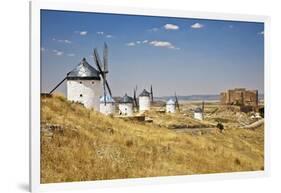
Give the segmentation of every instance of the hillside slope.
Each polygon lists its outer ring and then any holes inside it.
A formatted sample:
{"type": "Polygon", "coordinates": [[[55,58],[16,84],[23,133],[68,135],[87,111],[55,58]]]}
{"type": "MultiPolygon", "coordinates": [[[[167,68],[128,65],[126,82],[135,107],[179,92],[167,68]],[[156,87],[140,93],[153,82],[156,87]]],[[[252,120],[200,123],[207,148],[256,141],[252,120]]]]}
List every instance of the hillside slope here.
{"type": "Polygon", "coordinates": [[[263,133],[263,127],[254,130],[238,129],[229,129],[224,133],[210,133],[202,135],[194,135],[182,133],[177,133],[164,127],[151,123],[143,123],[126,121],[118,118],[108,117],[96,112],[85,109],[82,105],[69,102],[63,96],[41,97],[41,183],[65,182],[110,179],[123,178],[132,178],[156,176],[196,174],[220,172],[250,171],[257,170],[263,170],[263,162],[264,158],[263,147],[264,140],[263,133]]]}

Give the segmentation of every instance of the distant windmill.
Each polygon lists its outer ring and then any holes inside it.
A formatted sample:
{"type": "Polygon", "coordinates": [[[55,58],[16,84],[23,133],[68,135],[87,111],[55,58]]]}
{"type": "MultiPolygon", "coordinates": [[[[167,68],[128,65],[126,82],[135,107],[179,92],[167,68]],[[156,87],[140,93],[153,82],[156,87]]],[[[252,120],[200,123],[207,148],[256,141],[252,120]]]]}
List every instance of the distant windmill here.
{"type": "MultiPolygon", "coordinates": [[[[103,80],[103,84],[104,96],[106,96],[106,89],[107,89],[110,96],[111,97],[112,97],[112,93],[107,80],[106,78],[106,74],[109,72],[108,69],[108,48],[106,43],[104,43],[103,61],[103,63],[102,63],[98,54],[97,48],[94,49],[94,59],[97,66],[98,70],[99,71],[101,75],[103,80]]],[[[106,97],[104,97],[105,99],[105,106],[106,104],[106,97]]]]}
{"type": "Polygon", "coordinates": [[[176,107],[180,113],[180,108],[177,95],[175,91],[175,99],[176,107]]]}

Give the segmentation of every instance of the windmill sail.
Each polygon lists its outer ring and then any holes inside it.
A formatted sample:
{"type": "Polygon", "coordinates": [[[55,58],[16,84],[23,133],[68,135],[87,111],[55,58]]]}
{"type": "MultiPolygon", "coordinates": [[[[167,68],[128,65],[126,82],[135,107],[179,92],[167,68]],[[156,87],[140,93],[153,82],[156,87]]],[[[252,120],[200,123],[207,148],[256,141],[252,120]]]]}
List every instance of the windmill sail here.
{"type": "Polygon", "coordinates": [[[105,74],[108,73],[108,47],[106,43],[104,43],[103,59],[103,71],[105,74]]]}
{"type": "Polygon", "coordinates": [[[175,92],[175,101],[176,99],[175,103],[176,101],[176,106],[179,112],[180,110],[180,108],[177,95],[176,94],[175,92]]]}
{"type": "Polygon", "coordinates": [[[137,87],[134,89],[134,93],[133,97],[136,108],[138,108],[138,104],[136,95],[137,87]]]}
{"type": "Polygon", "coordinates": [[[66,79],[68,77],[65,77],[62,81],[57,84],[49,93],[49,94],[53,94],[51,93],[58,88],[66,79]]]}
{"type": "Polygon", "coordinates": [[[94,50],[94,59],[98,69],[103,79],[105,87],[104,85],[104,91],[106,91],[106,87],[108,91],[110,96],[112,97],[112,93],[108,83],[106,79],[106,77],[101,65],[102,64],[98,54],[98,52],[96,48],[94,50]]]}
{"type": "Polygon", "coordinates": [[[152,104],[154,102],[153,91],[152,85],[151,85],[150,89],[151,99],[152,104]]]}

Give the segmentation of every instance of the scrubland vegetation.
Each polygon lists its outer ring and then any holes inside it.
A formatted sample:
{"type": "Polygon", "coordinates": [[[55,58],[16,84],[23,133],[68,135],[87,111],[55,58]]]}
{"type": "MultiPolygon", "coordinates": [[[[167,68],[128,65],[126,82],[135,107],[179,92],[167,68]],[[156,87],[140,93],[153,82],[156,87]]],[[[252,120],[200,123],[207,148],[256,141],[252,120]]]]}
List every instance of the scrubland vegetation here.
{"type": "Polygon", "coordinates": [[[56,95],[51,97],[41,97],[41,183],[65,182],[95,180],[148,177],[157,176],[182,175],[229,172],[263,170],[264,164],[264,131],[263,126],[253,130],[249,130],[240,128],[228,128],[222,133],[216,131],[203,134],[178,133],[169,128],[167,125],[172,124],[181,120],[181,124],[192,124],[192,119],[188,118],[184,119],[182,114],[168,115],[162,114],[158,116],[156,111],[148,114],[156,119],[151,123],[128,121],[118,118],[106,116],[94,111],[88,110],[79,104],[69,102],[62,96],[56,95]]]}

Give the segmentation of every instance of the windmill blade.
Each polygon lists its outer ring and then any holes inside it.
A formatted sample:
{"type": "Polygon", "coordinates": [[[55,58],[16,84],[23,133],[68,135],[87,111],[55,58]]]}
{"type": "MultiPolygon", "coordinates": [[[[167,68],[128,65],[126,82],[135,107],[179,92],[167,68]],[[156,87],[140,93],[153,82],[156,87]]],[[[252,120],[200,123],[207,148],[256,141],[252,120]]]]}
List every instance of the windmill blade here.
{"type": "Polygon", "coordinates": [[[138,108],[138,106],[136,94],[136,89],[134,89],[134,95],[133,96],[136,107],[138,108]]]}
{"type": "Polygon", "coordinates": [[[108,47],[106,43],[104,43],[103,59],[103,71],[105,74],[108,73],[108,47]]]}
{"type": "Polygon", "coordinates": [[[104,81],[104,83],[108,91],[110,96],[112,97],[112,93],[108,83],[106,79],[105,73],[103,71],[101,67],[101,63],[96,47],[94,50],[94,59],[98,69],[101,74],[104,81]]]}
{"type": "Polygon", "coordinates": [[[68,77],[65,77],[62,81],[57,84],[49,93],[49,94],[53,94],[51,93],[58,88],[66,79],[68,77]]]}
{"type": "Polygon", "coordinates": [[[152,84],[150,89],[151,99],[152,104],[154,102],[153,91],[152,84]]]}
{"type": "Polygon", "coordinates": [[[178,109],[179,112],[180,110],[180,108],[177,95],[176,94],[175,92],[176,105],[176,106],[178,109]]]}

